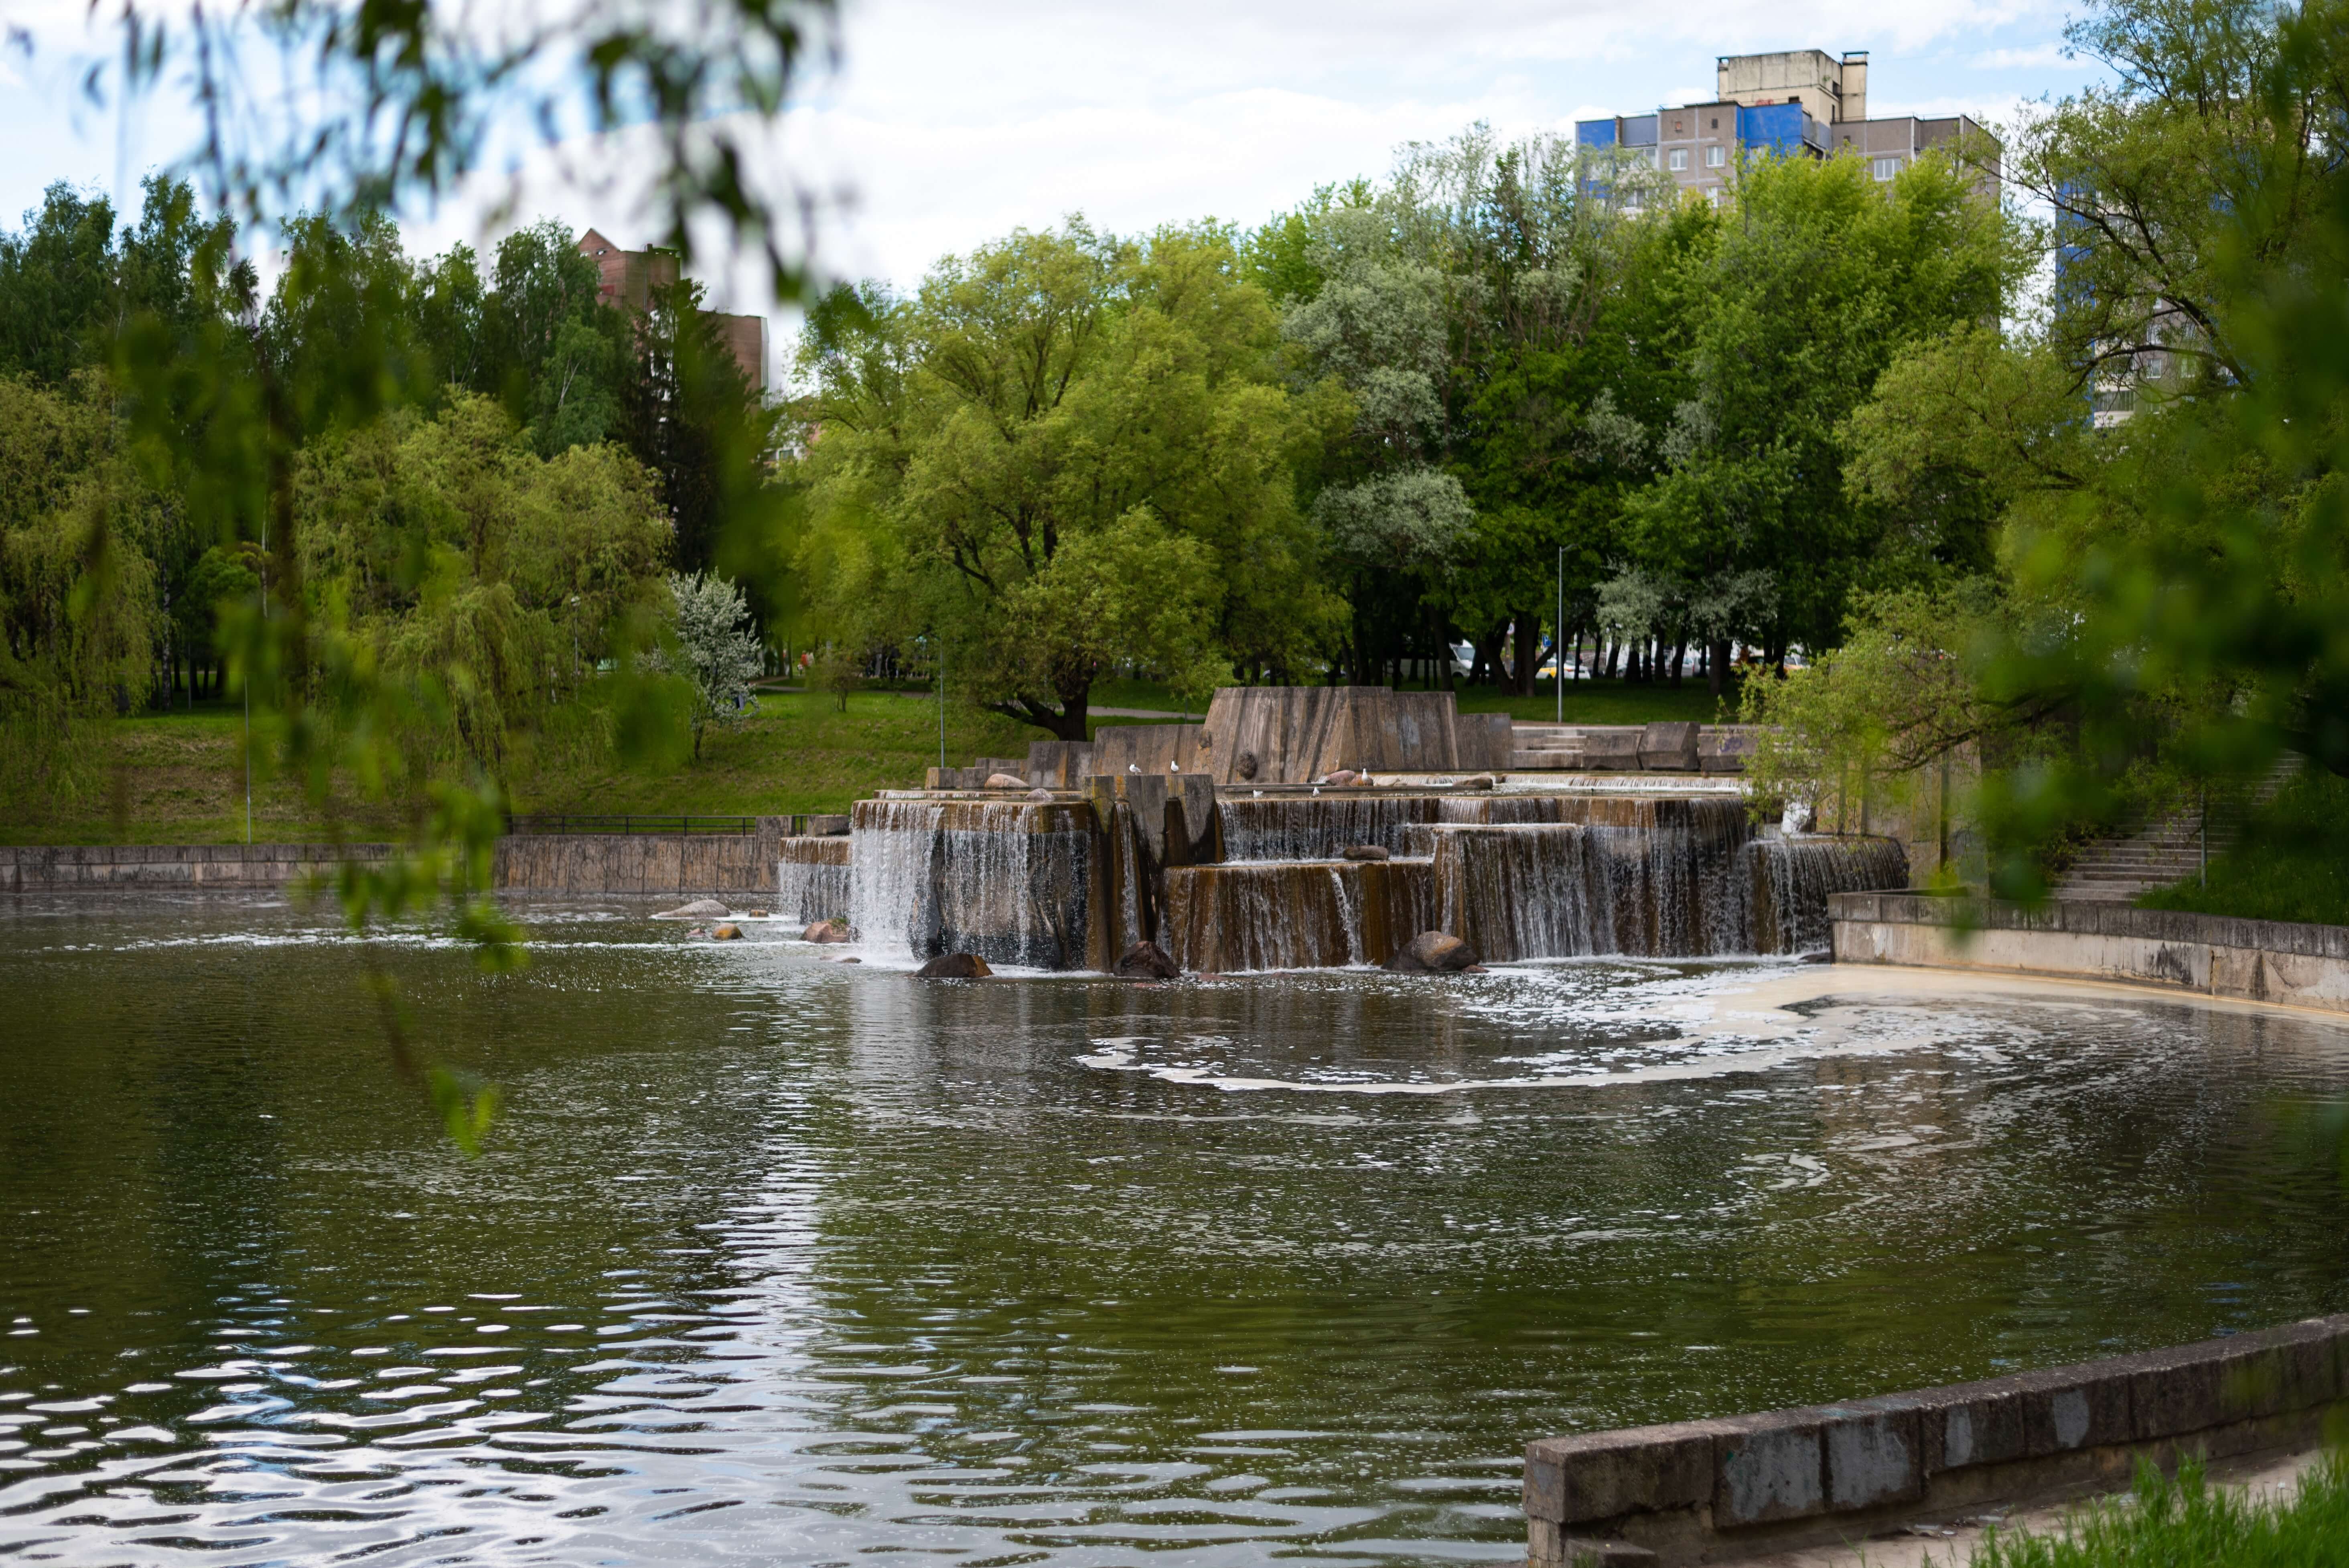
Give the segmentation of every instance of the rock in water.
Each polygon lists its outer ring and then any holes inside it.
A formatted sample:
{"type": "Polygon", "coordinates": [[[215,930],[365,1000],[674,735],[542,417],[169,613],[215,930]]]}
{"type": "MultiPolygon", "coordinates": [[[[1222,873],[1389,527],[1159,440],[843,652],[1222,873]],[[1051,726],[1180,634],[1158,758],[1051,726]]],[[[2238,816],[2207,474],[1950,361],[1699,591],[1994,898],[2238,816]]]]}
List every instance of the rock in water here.
{"type": "Polygon", "coordinates": [[[983,788],[993,789],[1026,789],[1029,786],[1026,779],[1001,772],[989,774],[983,788]]]}
{"type": "Polygon", "coordinates": [[[1480,964],[1475,950],[1461,939],[1441,932],[1430,931],[1418,934],[1384,966],[1390,970],[1402,973],[1459,973],[1480,964]]]}
{"type": "Polygon", "coordinates": [[[833,917],[809,924],[802,934],[803,941],[819,944],[844,944],[854,940],[854,933],[845,919],[833,917]]]}
{"type": "Polygon", "coordinates": [[[1117,977],[1160,980],[1176,978],[1181,972],[1174,961],[1154,943],[1143,939],[1132,944],[1115,964],[1112,972],[1117,977]]]}
{"type": "Polygon", "coordinates": [[[699,899],[672,910],[659,913],[655,918],[697,920],[726,917],[730,912],[724,903],[711,899],[699,899]]]}
{"type": "Polygon", "coordinates": [[[740,940],[743,934],[738,925],[730,923],[719,924],[710,933],[711,940],[727,941],[740,940]]]}
{"type": "Polygon", "coordinates": [[[919,977],[940,978],[982,978],[991,976],[992,971],[982,957],[968,953],[957,953],[939,956],[926,963],[918,972],[919,977]]]}
{"type": "Polygon", "coordinates": [[[763,919],[769,918],[769,911],[760,908],[754,908],[748,912],[750,918],[763,919]]]}
{"type": "Polygon", "coordinates": [[[1495,779],[1490,774],[1480,774],[1462,779],[1459,784],[1460,788],[1475,789],[1488,789],[1495,787],[1495,779]]]}
{"type": "Polygon", "coordinates": [[[1355,784],[1361,776],[1355,770],[1341,769],[1329,773],[1315,782],[1322,785],[1341,787],[1355,784]]]}
{"type": "Polygon", "coordinates": [[[1371,844],[1349,846],[1342,851],[1342,859],[1353,861],[1385,861],[1391,858],[1391,851],[1384,846],[1371,844]]]}

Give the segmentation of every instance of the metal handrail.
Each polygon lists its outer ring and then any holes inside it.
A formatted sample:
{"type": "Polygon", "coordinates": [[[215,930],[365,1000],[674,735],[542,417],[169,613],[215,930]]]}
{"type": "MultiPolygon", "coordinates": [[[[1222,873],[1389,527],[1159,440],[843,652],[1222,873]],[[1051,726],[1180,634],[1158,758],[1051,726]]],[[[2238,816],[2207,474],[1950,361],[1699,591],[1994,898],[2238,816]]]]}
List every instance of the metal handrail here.
{"type": "Polygon", "coordinates": [[[584,834],[754,834],[758,831],[756,817],[623,814],[533,814],[508,816],[505,830],[511,835],[584,834]]]}

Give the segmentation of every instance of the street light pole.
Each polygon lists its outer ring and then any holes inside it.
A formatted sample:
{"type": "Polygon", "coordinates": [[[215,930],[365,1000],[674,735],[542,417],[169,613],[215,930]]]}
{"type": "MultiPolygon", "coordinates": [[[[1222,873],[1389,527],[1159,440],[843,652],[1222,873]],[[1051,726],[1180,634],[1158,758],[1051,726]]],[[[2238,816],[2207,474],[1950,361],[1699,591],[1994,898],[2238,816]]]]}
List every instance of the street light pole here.
{"type": "Polygon", "coordinates": [[[1557,613],[1553,634],[1554,665],[1556,671],[1557,723],[1563,724],[1563,696],[1565,677],[1563,632],[1563,545],[1557,550],[1557,613]]]}

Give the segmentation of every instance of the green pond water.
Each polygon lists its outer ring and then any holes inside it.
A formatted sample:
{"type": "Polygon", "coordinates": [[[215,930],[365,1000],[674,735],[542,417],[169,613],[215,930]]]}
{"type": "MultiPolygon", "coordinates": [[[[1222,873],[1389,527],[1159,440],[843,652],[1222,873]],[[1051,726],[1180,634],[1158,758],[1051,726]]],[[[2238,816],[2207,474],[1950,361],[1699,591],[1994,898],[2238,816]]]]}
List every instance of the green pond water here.
{"type": "Polygon", "coordinates": [[[2349,1234],[2321,1108],[2349,1090],[2349,1029],[2306,1015],[1772,963],[1573,962],[1435,980],[1330,972],[1138,986],[1070,975],[930,983],[774,939],[717,946],[619,908],[534,907],[529,970],[485,980],[460,948],[410,935],[359,945],[324,914],[263,900],[79,899],[0,905],[0,1559],[67,1563],[845,1563],[900,1552],[954,1565],[1497,1562],[1522,1555],[1520,1454],[1541,1435],[1850,1397],[2178,1341],[2349,1306],[2349,1234]],[[358,975],[369,953],[395,976],[420,1041],[504,1086],[506,1110],[483,1157],[464,1160],[394,1074],[358,975]]]}

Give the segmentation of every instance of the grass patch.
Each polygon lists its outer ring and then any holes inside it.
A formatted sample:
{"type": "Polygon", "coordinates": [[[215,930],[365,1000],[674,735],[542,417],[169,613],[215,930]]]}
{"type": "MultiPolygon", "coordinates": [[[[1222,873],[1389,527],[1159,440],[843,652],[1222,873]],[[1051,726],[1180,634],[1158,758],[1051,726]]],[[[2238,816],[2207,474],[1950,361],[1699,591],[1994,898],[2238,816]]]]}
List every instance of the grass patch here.
{"type": "Polygon", "coordinates": [[[2129,1500],[2092,1503],[2061,1534],[1998,1533],[1988,1536],[1971,1555],[1972,1568],[2315,1568],[2349,1563],[2349,1464],[2337,1450],[2303,1476],[2294,1495],[2273,1502],[2209,1485],[2200,1464],[2189,1459],[2174,1481],[2142,1465],[2129,1500]]]}
{"type": "MultiPolygon", "coordinates": [[[[851,695],[844,713],[828,693],[765,690],[756,711],[738,730],[709,729],[699,761],[667,769],[580,759],[550,744],[536,765],[523,764],[512,787],[515,810],[526,812],[748,815],[839,810],[881,789],[916,787],[938,759],[937,707],[930,692],[868,689],[851,695]]],[[[17,804],[0,822],[0,844],[230,843],[246,839],[243,712],[233,705],[204,705],[109,720],[96,743],[99,786],[71,799],[17,804]]],[[[352,806],[331,821],[312,810],[298,789],[263,771],[253,781],[252,837],[275,842],[377,839],[401,833],[405,814],[396,808],[352,806]]],[[[1605,682],[1568,683],[1568,723],[1633,724],[1666,719],[1713,720],[1718,715],[1703,684],[1635,686],[1605,682]]],[[[951,703],[947,710],[947,761],[964,767],[978,755],[1022,757],[1042,730],[951,703]]],[[[1179,712],[1183,706],[1168,689],[1143,681],[1103,682],[1093,693],[1094,706],[1179,712]]],[[[1548,721],[1555,712],[1552,696],[1511,697],[1484,688],[1456,692],[1462,712],[1508,712],[1525,721],[1548,721]]],[[[1174,721],[1096,716],[1088,727],[1174,721]]]]}
{"type": "Polygon", "coordinates": [[[2235,848],[2210,860],[2206,880],[2194,879],[2140,896],[2139,907],[2195,912],[2231,917],[2326,924],[2349,924],[2349,780],[2312,768],[2284,785],[2266,810],[2258,813],[2235,848]]]}
{"type": "MultiPolygon", "coordinates": [[[[523,772],[513,784],[514,810],[530,812],[747,815],[840,810],[879,789],[917,787],[938,758],[937,707],[926,695],[864,691],[850,696],[844,714],[827,694],[762,694],[757,711],[738,730],[710,729],[699,762],[667,770],[556,761],[523,772]]],[[[109,720],[98,743],[100,789],[78,798],[14,810],[0,825],[0,841],[11,844],[230,843],[246,839],[243,717],[238,709],[199,705],[198,708],[109,720]]],[[[261,842],[377,839],[400,832],[404,814],[396,809],[351,807],[331,823],[311,809],[296,787],[262,775],[254,779],[252,838],[261,842]]],[[[961,766],[978,754],[1020,755],[1040,733],[1000,717],[948,707],[948,760],[961,766]]]]}

